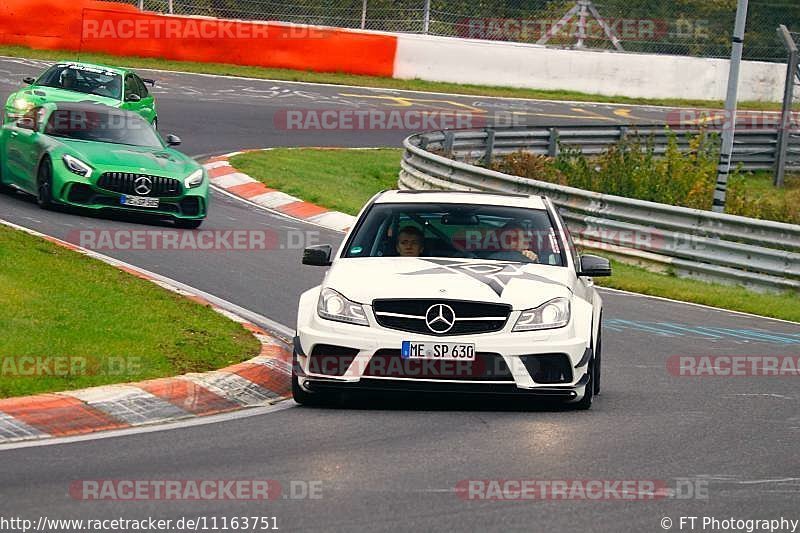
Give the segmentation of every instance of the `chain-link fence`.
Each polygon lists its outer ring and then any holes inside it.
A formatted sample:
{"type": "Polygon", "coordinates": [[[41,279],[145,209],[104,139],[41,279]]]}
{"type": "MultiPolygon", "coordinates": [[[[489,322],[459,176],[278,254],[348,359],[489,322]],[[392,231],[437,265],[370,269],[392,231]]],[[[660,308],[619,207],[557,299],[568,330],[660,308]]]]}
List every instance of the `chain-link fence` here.
{"type": "MultiPolygon", "coordinates": [[[[128,3],[143,5],[144,9],[186,15],[202,15],[226,18],[281,21],[295,23],[396,32],[426,33],[445,36],[545,44],[551,46],[574,48],[615,49],[624,51],[712,57],[730,57],[730,37],[734,24],[737,0],[377,0],[118,0],[128,3]]],[[[752,60],[785,61],[786,52],[775,32],[780,23],[792,29],[800,28],[800,2],[796,0],[750,0],[744,58],[752,60]]]]}

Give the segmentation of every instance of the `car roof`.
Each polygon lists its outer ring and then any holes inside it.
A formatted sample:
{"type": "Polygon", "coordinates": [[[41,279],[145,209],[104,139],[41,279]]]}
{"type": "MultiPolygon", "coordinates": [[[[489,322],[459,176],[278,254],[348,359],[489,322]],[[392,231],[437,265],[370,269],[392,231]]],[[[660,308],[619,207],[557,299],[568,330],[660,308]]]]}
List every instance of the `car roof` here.
{"type": "Polygon", "coordinates": [[[539,196],[508,193],[510,194],[485,192],[431,191],[389,190],[382,193],[374,202],[379,204],[390,203],[443,203],[489,205],[545,210],[546,206],[543,197],[539,196]]]}
{"type": "Polygon", "coordinates": [[[119,74],[126,74],[130,70],[118,67],[113,67],[106,65],[83,62],[75,61],[60,61],[56,63],[55,62],[54,66],[70,66],[83,67],[107,71],[119,74]]]}

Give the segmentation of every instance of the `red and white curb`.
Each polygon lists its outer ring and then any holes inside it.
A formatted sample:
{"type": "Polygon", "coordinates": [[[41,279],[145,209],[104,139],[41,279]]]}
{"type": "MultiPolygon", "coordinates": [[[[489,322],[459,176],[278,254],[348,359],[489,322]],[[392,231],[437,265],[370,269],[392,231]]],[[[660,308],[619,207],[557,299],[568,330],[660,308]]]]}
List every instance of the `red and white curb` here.
{"type": "Polygon", "coordinates": [[[100,431],[115,430],[200,417],[271,404],[290,396],[291,355],[286,342],[235,314],[186,289],[157,278],[143,270],[92,251],[0,219],[0,224],[19,230],[99,260],[209,307],[249,329],[261,344],[260,355],[247,361],[215,371],[123,384],[96,387],[80,390],[11,398],[0,400],[0,444],[30,440],[79,435],[100,431]]]}
{"type": "Polygon", "coordinates": [[[338,211],[332,211],[268,187],[246,174],[240,172],[230,164],[229,159],[245,152],[235,152],[211,158],[204,165],[208,172],[211,183],[215,186],[233,195],[244,199],[257,205],[283,214],[293,218],[309,222],[337,231],[347,231],[355,221],[355,217],[338,211]]]}

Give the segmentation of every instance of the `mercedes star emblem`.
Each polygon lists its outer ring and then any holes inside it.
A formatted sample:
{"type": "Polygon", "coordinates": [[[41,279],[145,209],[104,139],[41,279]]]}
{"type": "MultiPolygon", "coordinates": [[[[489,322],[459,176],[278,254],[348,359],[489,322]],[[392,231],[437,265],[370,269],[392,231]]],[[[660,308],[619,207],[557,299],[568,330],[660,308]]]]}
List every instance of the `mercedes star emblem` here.
{"type": "Polygon", "coordinates": [[[426,316],[426,323],[429,330],[438,334],[443,334],[449,332],[454,326],[456,318],[453,308],[445,304],[434,304],[427,309],[426,316]]]}
{"type": "Polygon", "coordinates": [[[147,176],[139,176],[134,182],[134,190],[137,194],[142,195],[148,195],[152,191],[152,187],[153,183],[151,178],[147,176]]]}

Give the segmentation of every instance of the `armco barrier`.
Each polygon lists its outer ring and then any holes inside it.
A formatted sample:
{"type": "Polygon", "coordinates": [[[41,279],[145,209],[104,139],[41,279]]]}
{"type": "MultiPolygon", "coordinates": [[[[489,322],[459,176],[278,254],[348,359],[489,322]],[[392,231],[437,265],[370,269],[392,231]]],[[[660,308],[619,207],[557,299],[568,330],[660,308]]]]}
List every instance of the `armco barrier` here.
{"type": "Polygon", "coordinates": [[[0,44],[22,45],[36,48],[105,53],[122,56],[152,57],[172,60],[221,63],[315,71],[336,72],[391,77],[393,73],[396,44],[396,36],[335,29],[277,23],[222,20],[204,17],[181,17],[141,11],[123,4],[90,0],[3,0],[0,4],[0,44]],[[44,17],[47,23],[39,23],[44,17]]]}
{"type": "MultiPolygon", "coordinates": [[[[405,189],[475,190],[547,195],[561,208],[568,225],[585,248],[603,250],[638,261],[668,266],[678,274],[731,284],[740,284],[759,290],[792,290],[800,292],[800,226],[680,207],[592,192],[496,172],[466,162],[521,150],[552,154],[557,144],[547,128],[529,129],[442,131],[412,135],[404,141],[404,152],[398,186],[405,189]]],[[[577,145],[592,153],[597,149],[590,144],[608,133],[596,128],[569,128],[575,134],[571,140],[582,139],[577,145]]],[[[747,150],[738,157],[750,158],[747,150]]]]}

